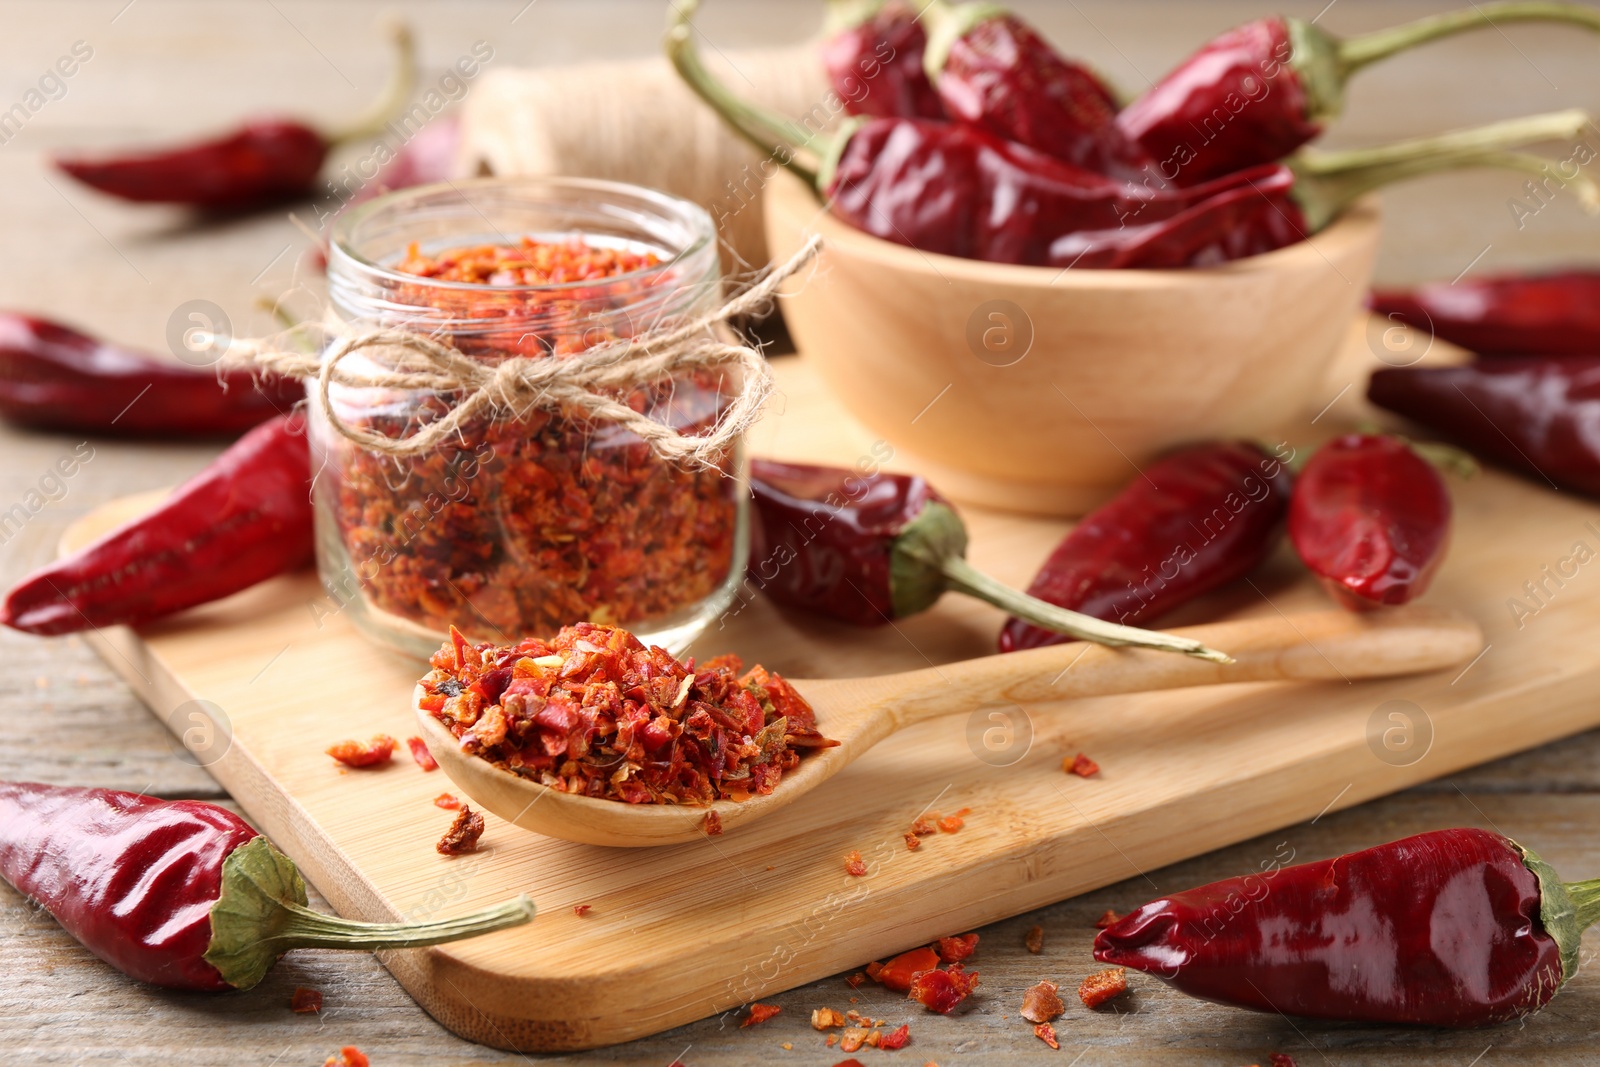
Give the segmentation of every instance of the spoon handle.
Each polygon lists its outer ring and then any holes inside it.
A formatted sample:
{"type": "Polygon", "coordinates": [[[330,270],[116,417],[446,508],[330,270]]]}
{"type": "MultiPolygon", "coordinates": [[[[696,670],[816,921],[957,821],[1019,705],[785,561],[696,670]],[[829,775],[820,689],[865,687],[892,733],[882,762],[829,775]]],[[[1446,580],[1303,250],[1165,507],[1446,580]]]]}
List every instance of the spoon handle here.
{"type": "Polygon", "coordinates": [[[1171,631],[1231,654],[1235,663],[1219,664],[1169,653],[1074,643],[987,657],[879,678],[873,701],[894,729],[983,706],[1035,703],[1200,685],[1273,680],[1354,680],[1429,671],[1466,662],[1483,649],[1483,635],[1476,622],[1460,614],[1436,608],[1412,606],[1358,614],[1337,610],[1286,616],[1282,614],[1171,631]]]}

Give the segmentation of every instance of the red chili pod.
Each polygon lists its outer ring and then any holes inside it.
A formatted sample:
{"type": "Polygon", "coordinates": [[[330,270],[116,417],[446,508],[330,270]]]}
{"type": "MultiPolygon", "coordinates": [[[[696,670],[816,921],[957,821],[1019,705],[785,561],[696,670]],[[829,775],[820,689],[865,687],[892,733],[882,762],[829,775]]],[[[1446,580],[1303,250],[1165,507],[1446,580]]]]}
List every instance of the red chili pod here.
{"type": "Polygon", "coordinates": [[[1501,835],[1472,828],[1429,832],[1340,857],[1285,868],[1274,858],[1257,872],[1163,897],[1136,910],[1096,936],[1093,955],[1102,962],[1150,973],[1190,996],[1274,1014],[1370,1023],[1468,1027],[1492,1025],[1531,1014],[1544,1006],[1577,970],[1582,931],[1600,918],[1600,880],[1565,884],[1537,855],[1501,835]]]}
{"type": "Polygon", "coordinates": [[[302,382],[267,376],[258,379],[243,369],[216,373],[157,358],[97,340],[59,323],[0,311],[0,416],[15,424],[40,429],[114,435],[182,438],[234,435],[286,412],[305,396],[302,382]]]}
{"type": "MultiPolygon", "coordinates": [[[[1279,543],[1293,482],[1286,457],[1270,455],[1255,444],[1235,441],[1206,444],[1179,451],[1149,466],[1117,496],[1080,520],[1048,557],[1026,592],[1033,597],[1098,618],[1134,625],[1151,621],[1204,593],[1242,577],[1264,562],[1279,543]]],[[[1069,639],[1012,617],[1001,630],[999,649],[1006,652],[1058,643],[1069,639]]]]}
{"type": "Polygon", "coordinates": [[[1342,109],[1344,84],[1351,74],[1370,64],[1420,44],[1460,32],[1521,21],[1554,21],[1600,30],[1600,13],[1585,5],[1537,0],[1516,0],[1500,3],[1484,3],[1348,40],[1336,39],[1306,20],[1275,16],[1239,26],[1207,43],[1115,116],[1118,129],[1154,159],[1159,178],[1183,185],[1201,183],[1236,170],[1281,160],[1319,135],[1342,109]]]}
{"type": "Polygon", "coordinates": [[[283,953],[299,947],[366,949],[420,947],[482,934],[531,921],[535,908],[526,895],[504,905],[454,919],[423,923],[368,924],[310,911],[304,882],[292,862],[229,810],[200,801],[166,801],[125,791],[0,782],[0,877],[39,904],[90,951],[125,974],[156,986],[195,991],[246,989],[255,986],[283,953]]]}
{"type": "Polygon", "coordinates": [[[1289,505],[1289,538],[1300,558],[1339,602],[1352,610],[1407,603],[1426,591],[1445,556],[1450,533],[1451,502],[1448,490],[1438,471],[1403,441],[1387,435],[1349,434],[1330,441],[1315,452],[1299,473],[1289,505]]]}
{"type": "Polygon", "coordinates": [[[116,529],[78,551],[23,578],[0,605],[0,623],[34,634],[55,635],[108,625],[134,625],[229,595],[273,576],[308,564],[313,554],[309,452],[300,418],[280,417],[249,432],[152,512],[116,529]]]}
{"type": "Polygon", "coordinates": [[[945,119],[945,109],[924,68],[925,33],[919,13],[902,0],[830,0],[821,57],[835,92],[841,97],[848,113],[880,117],[916,117],[945,119]]]}
{"type": "Polygon", "coordinates": [[[1413,289],[1374,290],[1368,303],[1372,311],[1484,356],[1537,356],[1600,355],[1600,271],[1578,269],[1534,275],[1503,275],[1424,284],[1413,289]]]}

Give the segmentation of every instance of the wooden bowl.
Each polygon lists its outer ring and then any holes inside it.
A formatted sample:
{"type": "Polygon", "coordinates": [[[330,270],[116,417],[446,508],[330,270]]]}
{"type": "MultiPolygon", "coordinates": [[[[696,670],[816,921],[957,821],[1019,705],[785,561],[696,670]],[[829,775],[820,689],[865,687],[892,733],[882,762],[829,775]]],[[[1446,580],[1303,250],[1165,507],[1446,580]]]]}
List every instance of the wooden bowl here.
{"type": "Polygon", "coordinates": [[[789,282],[782,312],[798,348],[853,416],[897,449],[893,465],[923,474],[948,495],[976,505],[1062,517],[1084,513],[1128,482],[1140,467],[1173,446],[1210,438],[1301,436],[1305,423],[1330,397],[1315,395],[1367,289],[1381,233],[1376,199],[1364,199],[1311,241],[1213,268],[1184,270],[1067,270],[994,264],[921,252],[862,233],[831,217],[804,183],[785,173],[775,176],[765,199],[767,239],[775,260],[785,260],[815,231],[827,241],[816,268],[789,282]]]}

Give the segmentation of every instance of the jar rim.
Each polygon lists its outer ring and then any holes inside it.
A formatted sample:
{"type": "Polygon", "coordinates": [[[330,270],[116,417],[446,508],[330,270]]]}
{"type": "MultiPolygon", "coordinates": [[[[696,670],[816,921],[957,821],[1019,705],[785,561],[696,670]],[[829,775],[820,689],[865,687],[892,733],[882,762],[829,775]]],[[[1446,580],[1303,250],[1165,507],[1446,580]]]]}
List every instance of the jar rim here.
{"type": "Polygon", "coordinates": [[[656,206],[664,216],[692,228],[694,239],[654,265],[606,277],[603,283],[644,282],[677,268],[700,253],[716,238],[716,228],[708,212],[695,202],[650,187],[601,179],[549,176],[490,176],[407,187],[380,195],[338,216],[329,235],[329,273],[336,258],[346,261],[349,267],[366,275],[400,285],[424,284],[439,289],[502,295],[552,293],[594,288],[596,280],[520,285],[500,285],[429,278],[390,269],[357,253],[350,245],[359,226],[378,213],[446,191],[452,191],[470,206],[466,191],[474,188],[525,189],[531,192],[563,190],[595,194],[597,200],[636,200],[656,206]]]}

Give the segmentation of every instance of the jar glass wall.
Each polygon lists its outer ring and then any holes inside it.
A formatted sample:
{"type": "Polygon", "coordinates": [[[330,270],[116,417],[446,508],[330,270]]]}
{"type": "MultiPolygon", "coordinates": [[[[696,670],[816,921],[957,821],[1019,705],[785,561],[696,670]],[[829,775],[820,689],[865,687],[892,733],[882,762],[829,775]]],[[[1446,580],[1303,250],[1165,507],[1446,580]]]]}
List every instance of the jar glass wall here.
{"type": "MultiPolygon", "coordinates": [[[[414,655],[430,655],[455,625],[472,640],[505,643],[526,636],[550,637],[565,624],[587,620],[622,626],[677,654],[732,601],[746,558],[747,495],[737,446],[716,468],[687,469],[664,459],[626,428],[547,402],[466,422],[436,448],[406,456],[359,447],[330,425],[314,396],[311,411],[319,567],[324,584],[366,633],[414,655]]],[[[720,296],[714,227],[699,206],[645,188],[580,179],[486,179],[404,190],[380,197],[346,214],[334,225],[327,269],[335,335],[373,329],[415,330],[491,366],[513,355],[566,360],[604,343],[631,338],[715,309],[720,296]],[[515,246],[525,238],[550,245],[571,242],[650,257],[641,270],[550,286],[443,281],[395,269],[408,259],[471,246],[515,246]]],[[[742,384],[720,368],[635,383],[614,394],[638,412],[688,435],[710,428],[742,384]]],[[[329,400],[341,422],[389,438],[405,437],[445,414],[461,396],[437,391],[334,385],[329,400]]],[[[387,357],[381,347],[349,355],[340,366],[382,371],[387,357]]]]}

